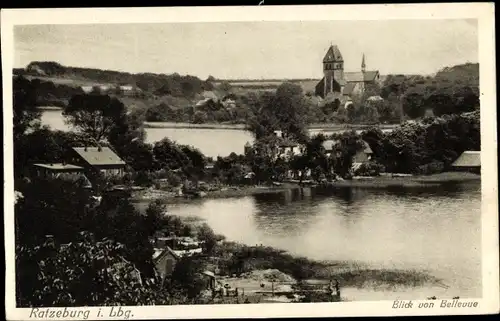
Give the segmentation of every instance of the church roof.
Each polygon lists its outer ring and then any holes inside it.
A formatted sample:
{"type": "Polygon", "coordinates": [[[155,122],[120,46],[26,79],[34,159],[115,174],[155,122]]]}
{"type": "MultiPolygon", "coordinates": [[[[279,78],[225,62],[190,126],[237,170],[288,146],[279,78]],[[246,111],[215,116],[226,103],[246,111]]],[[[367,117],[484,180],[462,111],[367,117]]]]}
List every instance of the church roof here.
{"type": "Polygon", "coordinates": [[[378,73],[378,71],[367,71],[365,72],[346,72],[345,71],[344,76],[347,82],[363,82],[374,81],[378,73]]]}
{"type": "Polygon", "coordinates": [[[351,95],[356,85],[356,82],[352,82],[348,83],[344,86],[342,94],[345,95],[351,95]]]}
{"type": "Polygon", "coordinates": [[[343,61],[343,58],[340,52],[340,51],[336,45],[332,45],[328,50],[323,60],[324,63],[329,62],[339,61],[343,61]]]}

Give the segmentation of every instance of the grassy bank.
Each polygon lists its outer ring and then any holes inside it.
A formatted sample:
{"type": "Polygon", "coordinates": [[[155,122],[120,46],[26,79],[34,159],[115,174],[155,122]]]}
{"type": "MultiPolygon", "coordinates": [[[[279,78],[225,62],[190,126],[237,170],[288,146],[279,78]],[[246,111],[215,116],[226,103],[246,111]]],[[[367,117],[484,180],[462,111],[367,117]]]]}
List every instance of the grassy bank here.
{"type": "Polygon", "coordinates": [[[144,122],[144,127],[149,128],[162,128],[185,129],[213,129],[236,130],[245,130],[245,124],[221,124],[217,123],[209,124],[201,124],[181,123],[159,122],[144,122]]]}
{"type": "MultiPolygon", "coordinates": [[[[202,198],[218,199],[216,198],[225,198],[242,197],[260,194],[275,193],[281,192],[291,187],[291,185],[284,186],[253,186],[225,187],[218,190],[205,192],[207,193],[202,196],[202,198]]],[[[182,196],[178,196],[176,192],[154,189],[140,190],[142,191],[133,192],[133,196],[134,201],[143,201],[157,199],[163,199],[170,203],[183,203],[192,201],[192,198],[182,196]]]]}
{"type": "MultiPolygon", "coordinates": [[[[147,128],[162,128],[195,129],[215,129],[238,130],[245,130],[246,126],[243,124],[229,124],[217,123],[197,124],[185,123],[163,122],[144,122],[144,126],[147,128]]],[[[351,125],[347,124],[311,124],[309,127],[310,130],[323,130],[330,131],[353,130],[358,130],[365,129],[371,127],[370,125],[359,125],[355,124],[351,125]]],[[[399,126],[399,124],[384,124],[376,126],[382,130],[387,129],[393,129],[399,126]]]]}
{"type": "MultiPolygon", "coordinates": [[[[357,179],[329,182],[322,186],[330,188],[340,188],[351,187],[373,189],[407,188],[439,186],[445,184],[453,184],[471,182],[480,182],[481,176],[477,174],[462,172],[446,172],[444,173],[422,176],[415,176],[395,177],[389,176],[367,177],[361,177],[357,179]]],[[[205,198],[212,199],[242,197],[261,194],[278,193],[291,189],[300,188],[299,182],[294,180],[284,183],[279,186],[270,186],[266,185],[256,186],[236,186],[224,187],[220,189],[206,192],[201,198],[205,198]]],[[[156,199],[163,199],[170,203],[182,203],[192,201],[192,198],[181,196],[179,197],[175,191],[170,190],[168,191],[150,188],[145,190],[138,191],[133,193],[133,197],[134,201],[144,201],[156,199]]]]}
{"type": "Polygon", "coordinates": [[[340,287],[368,288],[372,289],[387,290],[403,287],[438,286],[444,286],[441,280],[423,271],[381,268],[374,268],[367,265],[354,262],[336,261],[317,261],[294,256],[286,252],[271,247],[259,246],[248,246],[232,242],[224,242],[216,246],[215,254],[219,259],[218,265],[220,269],[220,274],[223,278],[237,287],[246,288],[246,293],[250,290],[257,291],[262,282],[266,288],[271,279],[275,279],[275,289],[288,285],[293,285],[298,291],[308,289],[320,290],[325,288],[331,280],[338,280],[340,287]],[[263,276],[256,278],[256,274],[275,274],[273,278],[263,276]]]}
{"type": "Polygon", "coordinates": [[[415,187],[438,186],[443,184],[473,182],[481,180],[481,176],[477,174],[462,172],[446,172],[442,173],[430,175],[409,176],[399,177],[395,176],[361,177],[351,180],[337,181],[326,184],[331,187],[354,187],[377,188],[410,187],[415,187]]]}

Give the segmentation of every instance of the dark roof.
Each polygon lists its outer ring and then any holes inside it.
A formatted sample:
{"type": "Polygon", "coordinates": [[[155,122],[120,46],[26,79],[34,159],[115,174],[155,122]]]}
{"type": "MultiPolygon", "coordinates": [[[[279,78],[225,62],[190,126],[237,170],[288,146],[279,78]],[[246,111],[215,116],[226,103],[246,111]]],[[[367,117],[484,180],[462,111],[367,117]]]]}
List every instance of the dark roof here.
{"type": "Polygon", "coordinates": [[[33,166],[60,172],[73,172],[82,171],[85,169],[82,167],[70,164],[56,163],[45,163],[47,164],[41,163],[35,163],[37,164],[33,164],[33,166]]]}
{"type": "Polygon", "coordinates": [[[347,82],[367,82],[374,81],[379,72],[377,71],[367,71],[365,72],[346,72],[345,71],[344,76],[347,82]]]}
{"type": "Polygon", "coordinates": [[[90,165],[125,165],[125,162],[108,147],[101,147],[103,148],[95,147],[76,147],[72,149],[90,165]]]}
{"type": "MultiPolygon", "coordinates": [[[[319,89],[322,91],[323,91],[324,83],[324,76],[316,85],[316,89],[317,89],[319,85],[319,89]]],[[[343,86],[347,84],[347,82],[343,79],[335,79],[335,80],[339,85],[343,86]]]]}
{"type": "Polygon", "coordinates": [[[356,83],[352,82],[354,83],[348,83],[344,86],[342,94],[345,95],[350,95],[352,94],[354,89],[356,85],[356,83]]]}
{"type": "Polygon", "coordinates": [[[363,145],[364,147],[363,152],[367,154],[372,154],[373,152],[370,147],[368,143],[365,141],[363,141],[363,145]]]}
{"type": "Polygon", "coordinates": [[[454,161],[452,165],[454,167],[480,167],[481,165],[480,151],[464,151],[457,160],[454,161]]]}
{"type": "Polygon", "coordinates": [[[336,45],[332,45],[328,50],[323,60],[324,63],[329,62],[339,61],[343,61],[343,58],[340,52],[340,51],[336,45]]]}
{"type": "Polygon", "coordinates": [[[157,257],[153,258],[156,262],[157,261],[164,257],[168,254],[171,254],[174,258],[179,259],[180,259],[180,256],[176,253],[171,248],[167,246],[166,248],[162,250],[161,255],[160,253],[157,257]]]}
{"type": "Polygon", "coordinates": [[[379,73],[378,71],[365,71],[364,74],[364,81],[375,81],[376,77],[379,73]]]}

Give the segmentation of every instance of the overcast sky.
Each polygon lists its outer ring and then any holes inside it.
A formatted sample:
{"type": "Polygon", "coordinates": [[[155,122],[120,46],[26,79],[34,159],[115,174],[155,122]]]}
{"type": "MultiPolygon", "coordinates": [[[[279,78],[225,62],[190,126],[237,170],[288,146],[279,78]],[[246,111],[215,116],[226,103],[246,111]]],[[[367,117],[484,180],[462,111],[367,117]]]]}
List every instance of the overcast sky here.
{"type": "Polygon", "coordinates": [[[124,71],[135,73],[144,72],[189,74],[204,78],[211,74],[217,78],[319,78],[323,75],[321,61],[330,44],[337,44],[344,58],[346,71],[359,71],[362,54],[366,54],[367,70],[378,70],[383,74],[431,74],[444,67],[469,62],[478,62],[478,32],[476,20],[379,20],[375,21],[328,21],[272,22],[188,23],[143,24],[49,25],[16,26],[14,30],[15,54],[14,67],[24,67],[32,61],[55,61],[67,66],[97,68],[124,71]]]}

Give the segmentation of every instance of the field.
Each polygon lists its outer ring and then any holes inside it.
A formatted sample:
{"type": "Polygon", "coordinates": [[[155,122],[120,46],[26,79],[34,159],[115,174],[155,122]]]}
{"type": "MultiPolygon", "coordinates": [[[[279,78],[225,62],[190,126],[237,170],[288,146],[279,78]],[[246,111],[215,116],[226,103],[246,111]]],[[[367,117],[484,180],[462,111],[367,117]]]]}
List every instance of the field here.
{"type": "MultiPolygon", "coordinates": [[[[231,86],[236,89],[249,91],[254,90],[275,90],[278,86],[284,82],[290,82],[301,86],[305,92],[313,91],[314,92],[316,84],[321,80],[319,79],[264,79],[260,80],[256,79],[254,80],[248,79],[250,80],[226,80],[231,86]]],[[[216,82],[220,83],[224,80],[216,82]]]]}
{"type": "Polygon", "coordinates": [[[41,76],[34,76],[26,75],[25,77],[30,80],[37,79],[39,79],[43,81],[48,81],[52,82],[57,85],[64,85],[76,87],[83,86],[91,86],[106,85],[110,85],[107,83],[101,83],[95,82],[88,80],[82,79],[78,79],[67,77],[61,76],[57,77],[41,76]]]}

